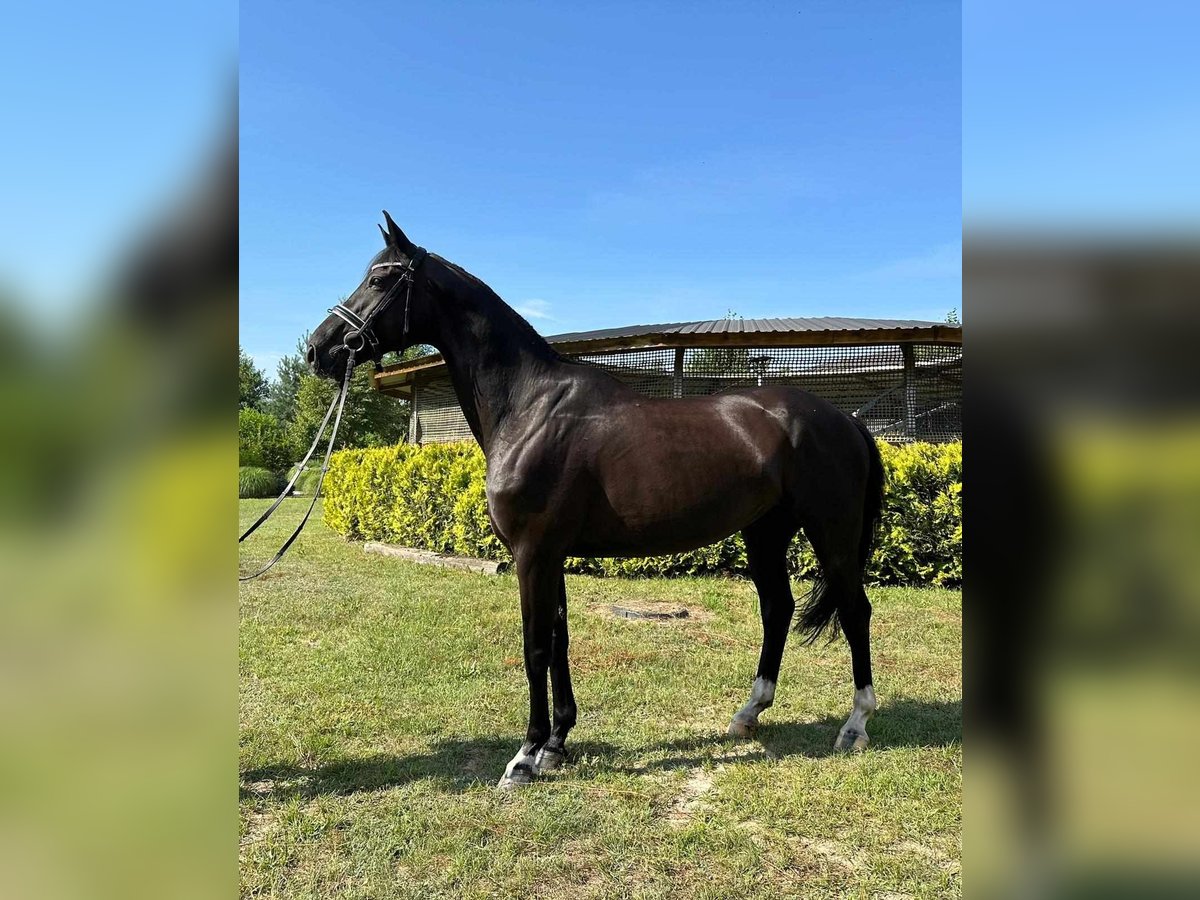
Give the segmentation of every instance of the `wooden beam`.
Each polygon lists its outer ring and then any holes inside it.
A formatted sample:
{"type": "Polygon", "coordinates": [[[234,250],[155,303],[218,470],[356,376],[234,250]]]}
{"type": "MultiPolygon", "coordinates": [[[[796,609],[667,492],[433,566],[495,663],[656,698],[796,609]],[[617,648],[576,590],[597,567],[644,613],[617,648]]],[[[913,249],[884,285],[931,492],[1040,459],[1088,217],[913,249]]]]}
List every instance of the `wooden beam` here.
{"type": "Polygon", "coordinates": [[[566,354],[591,354],[618,350],[683,348],[723,348],[734,347],[757,348],[783,348],[856,345],[864,346],[908,342],[932,344],[958,345],[962,343],[961,328],[952,325],[914,328],[837,330],[833,331],[684,333],[651,334],[628,337],[616,337],[552,344],[558,352],[566,354]]]}
{"type": "MultiPolygon", "coordinates": [[[[748,348],[784,348],[842,346],[864,346],[915,343],[956,346],[962,345],[962,326],[937,325],[906,328],[837,330],[819,331],[660,333],[551,343],[554,349],[565,355],[596,354],[627,350],[743,347],[748,348]]],[[[411,383],[416,375],[430,373],[445,366],[440,353],[387,367],[374,376],[375,388],[389,395],[411,397],[411,383]]]]}

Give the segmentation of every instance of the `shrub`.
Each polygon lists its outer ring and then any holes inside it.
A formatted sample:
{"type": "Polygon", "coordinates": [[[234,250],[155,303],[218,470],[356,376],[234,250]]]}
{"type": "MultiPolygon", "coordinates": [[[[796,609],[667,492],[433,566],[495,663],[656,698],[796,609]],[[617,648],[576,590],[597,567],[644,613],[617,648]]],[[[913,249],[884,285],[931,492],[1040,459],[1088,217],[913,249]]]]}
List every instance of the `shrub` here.
{"type": "Polygon", "coordinates": [[[320,466],[309,466],[301,475],[297,481],[295,488],[297,492],[310,496],[316,491],[320,477],[320,466]]]}
{"type": "MultiPolygon", "coordinates": [[[[320,474],[320,460],[310,463],[297,479],[293,491],[298,494],[311,496],[316,490],[320,474]]],[[[296,466],[292,466],[287,472],[286,479],[290,481],[296,472],[296,466]]]]}
{"type": "MultiPolygon", "coordinates": [[[[325,483],[324,521],[347,538],[378,540],[424,549],[508,561],[509,555],[490,527],[485,496],[486,461],[476,443],[343,450],[334,454],[325,483]]],[[[879,444],[888,478],[888,489],[869,577],[881,583],[957,585],[962,579],[961,443],[894,445],[879,444]]],[[[748,561],[740,534],[732,537],[688,553],[646,558],[568,558],[567,571],[604,575],[649,575],[746,574],[748,561]]],[[[788,551],[789,568],[796,577],[811,577],[818,569],[811,548],[801,534],[788,551]]]]}
{"type": "Polygon", "coordinates": [[[244,466],[239,469],[239,498],[264,498],[277,496],[286,483],[278,473],[261,467],[244,466]]]}
{"type": "Polygon", "coordinates": [[[254,409],[240,409],[239,414],[239,465],[263,468],[278,472],[287,468],[292,459],[292,448],[283,428],[274,416],[254,409]]]}

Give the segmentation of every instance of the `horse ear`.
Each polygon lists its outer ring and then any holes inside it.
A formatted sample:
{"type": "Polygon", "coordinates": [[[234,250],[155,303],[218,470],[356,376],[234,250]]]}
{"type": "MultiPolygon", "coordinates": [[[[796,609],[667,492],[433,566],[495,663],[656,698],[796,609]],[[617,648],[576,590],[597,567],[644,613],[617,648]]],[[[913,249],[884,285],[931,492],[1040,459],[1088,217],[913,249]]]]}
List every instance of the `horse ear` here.
{"type": "Polygon", "coordinates": [[[414,246],[408,239],[399,227],[393,220],[388,212],[384,209],[383,214],[388,225],[387,238],[389,245],[393,246],[403,251],[410,251],[414,246]]]}
{"type": "Polygon", "coordinates": [[[382,225],[378,226],[386,246],[390,247],[392,243],[391,239],[389,235],[382,225]]]}

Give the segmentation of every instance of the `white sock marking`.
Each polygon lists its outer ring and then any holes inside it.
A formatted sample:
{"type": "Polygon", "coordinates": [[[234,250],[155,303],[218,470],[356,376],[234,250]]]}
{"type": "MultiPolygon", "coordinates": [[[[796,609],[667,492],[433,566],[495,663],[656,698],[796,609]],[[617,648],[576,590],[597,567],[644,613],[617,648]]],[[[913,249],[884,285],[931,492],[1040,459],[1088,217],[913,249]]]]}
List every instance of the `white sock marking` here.
{"type": "Polygon", "coordinates": [[[760,713],[772,705],[775,692],[776,682],[760,677],[755,679],[750,697],[744,706],[735,714],[734,719],[741,721],[756,724],[760,713]]]}
{"type": "Polygon", "coordinates": [[[539,773],[534,754],[525,752],[524,747],[522,747],[507,765],[504,778],[511,778],[515,768],[519,765],[523,764],[527,765],[535,776],[539,773]]]}
{"type": "Polygon", "coordinates": [[[852,730],[866,737],[866,723],[877,708],[877,703],[872,684],[856,691],[854,697],[854,705],[850,715],[842,729],[842,733],[852,730]]]}

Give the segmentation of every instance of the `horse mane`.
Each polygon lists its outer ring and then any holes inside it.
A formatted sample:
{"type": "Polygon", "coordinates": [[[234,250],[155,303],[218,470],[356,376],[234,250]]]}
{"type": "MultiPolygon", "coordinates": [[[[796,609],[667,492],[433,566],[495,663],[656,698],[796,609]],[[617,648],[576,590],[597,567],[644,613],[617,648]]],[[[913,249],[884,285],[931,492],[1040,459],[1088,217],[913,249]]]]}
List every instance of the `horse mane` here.
{"type": "MultiPolygon", "coordinates": [[[[483,281],[458,265],[434,253],[429,253],[429,257],[440,263],[453,275],[457,277],[464,287],[473,297],[481,300],[483,304],[498,307],[516,328],[519,335],[525,339],[529,345],[541,349],[548,358],[566,363],[576,363],[576,361],[563,357],[529,324],[527,320],[508,304],[483,281]]],[[[377,253],[369,262],[364,273],[364,279],[370,272],[372,267],[382,263],[397,262],[404,256],[398,248],[389,245],[377,253]]]]}
{"type": "MultiPolygon", "coordinates": [[[[452,274],[456,275],[473,294],[482,299],[485,303],[497,306],[506,313],[521,335],[532,345],[542,348],[549,358],[557,360],[566,361],[524,318],[483,281],[456,264],[436,254],[429,255],[446,267],[452,274]]],[[[381,256],[386,255],[386,249],[381,256]]]]}

